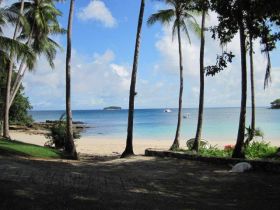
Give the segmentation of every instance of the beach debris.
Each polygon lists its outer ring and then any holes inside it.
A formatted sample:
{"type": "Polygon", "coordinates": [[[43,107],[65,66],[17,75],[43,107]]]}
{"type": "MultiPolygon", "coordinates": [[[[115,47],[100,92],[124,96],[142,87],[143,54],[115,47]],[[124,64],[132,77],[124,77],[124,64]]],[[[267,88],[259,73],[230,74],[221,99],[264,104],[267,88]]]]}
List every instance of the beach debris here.
{"type": "MultiPolygon", "coordinates": [[[[186,141],[186,146],[187,144],[188,149],[191,149],[194,143],[195,139],[196,138],[192,138],[186,141]]],[[[200,146],[207,149],[208,147],[209,149],[209,145],[208,141],[204,140],[205,139],[201,139],[200,142],[200,146]]]]}
{"type": "Polygon", "coordinates": [[[165,109],[164,111],[165,113],[169,113],[173,111],[170,109],[165,109]]]}
{"type": "Polygon", "coordinates": [[[235,173],[243,173],[252,169],[252,165],[249,163],[245,162],[242,162],[235,164],[230,171],[230,172],[235,173]]]}
{"type": "Polygon", "coordinates": [[[185,119],[191,118],[190,117],[190,113],[188,113],[182,117],[184,118],[185,119]]]}

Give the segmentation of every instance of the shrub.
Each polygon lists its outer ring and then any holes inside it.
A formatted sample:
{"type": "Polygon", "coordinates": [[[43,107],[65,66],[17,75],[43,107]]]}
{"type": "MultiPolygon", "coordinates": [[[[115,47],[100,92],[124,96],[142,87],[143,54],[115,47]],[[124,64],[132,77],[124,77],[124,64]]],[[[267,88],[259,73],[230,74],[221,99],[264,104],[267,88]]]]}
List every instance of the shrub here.
{"type": "Polygon", "coordinates": [[[232,152],[232,148],[231,150],[227,149],[220,149],[216,147],[218,146],[212,146],[212,145],[208,148],[201,148],[199,151],[200,155],[210,157],[230,157],[232,152]]]}
{"type": "MultiPolygon", "coordinates": [[[[277,147],[272,146],[268,143],[263,141],[259,142],[253,141],[245,148],[245,154],[246,158],[251,159],[261,159],[274,157],[277,152],[277,147]]],[[[231,157],[234,147],[234,145],[225,145],[224,149],[220,149],[215,146],[210,146],[210,148],[201,148],[199,152],[200,152],[200,155],[210,157],[231,157]]]]}
{"type": "Polygon", "coordinates": [[[263,141],[264,135],[263,131],[259,128],[256,128],[254,131],[249,125],[248,129],[246,126],[246,130],[245,137],[246,139],[244,143],[245,148],[249,146],[247,145],[251,144],[249,143],[252,142],[255,137],[261,137],[263,141]]]}
{"type": "MultiPolygon", "coordinates": [[[[10,108],[10,117],[9,119],[11,124],[27,126],[32,126],[33,122],[32,116],[27,112],[32,109],[32,107],[29,101],[28,97],[25,96],[24,91],[24,87],[21,85],[10,108]]],[[[0,113],[3,113],[4,109],[4,103],[5,97],[4,99],[5,94],[6,74],[5,67],[1,66],[3,67],[0,67],[0,113]]],[[[13,72],[13,78],[14,80],[17,75],[17,73],[13,72]]],[[[2,114],[0,117],[0,122],[2,119],[2,114]]]]}
{"type": "Polygon", "coordinates": [[[268,158],[274,156],[277,152],[277,147],[271,146],[270,143],[265,142],[263,141],[259,142],[253,141],[253,142],[249,144],[249,145],[245,150],[245,154],[247,158],[251,159],[255,159],[268,158]]]}
{"type": "MultiPolygon", "coordinates": [[[[58,121],[54,122],[50,129],[50,133],[46,134],[46,137],[51,140],[47,141],[49,142],[46,142],[45,146],[49,146],[51,147],[53,146],[58,149],[64,149],[67,137],[66,132],[66,127],[67,129],[65,114],[63,114],[58,121]]],[[[73,133],[74,140],[80,138],[80,134],[79,132],[75,130],[73,133]]]]}

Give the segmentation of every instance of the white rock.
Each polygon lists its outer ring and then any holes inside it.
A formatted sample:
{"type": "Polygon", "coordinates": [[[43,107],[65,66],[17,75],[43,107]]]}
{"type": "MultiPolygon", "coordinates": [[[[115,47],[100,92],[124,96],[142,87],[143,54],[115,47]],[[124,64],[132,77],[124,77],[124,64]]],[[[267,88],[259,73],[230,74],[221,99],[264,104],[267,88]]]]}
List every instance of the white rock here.
{"type": "Polygon", "coordinates": [[[242,162],[238,163],[232,167],[232,171],[231,169],[230,172],[237,173],[242,173],[251,169],[252,169],[252,165],[246,162],[242,162]]]}

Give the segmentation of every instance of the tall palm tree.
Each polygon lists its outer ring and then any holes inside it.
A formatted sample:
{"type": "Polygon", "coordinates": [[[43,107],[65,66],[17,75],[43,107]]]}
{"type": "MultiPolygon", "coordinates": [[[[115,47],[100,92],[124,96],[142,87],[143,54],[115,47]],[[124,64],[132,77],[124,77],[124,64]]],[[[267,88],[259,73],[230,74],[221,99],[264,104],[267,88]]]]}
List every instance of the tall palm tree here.
{"type": "MultiPolygon", "coordinates": [[[[14,21],[16,22],[16,27],[14,37],[15,38],[24,42],[26,46],[32,48],[33,52],[36,53],[37,57],[34,57],[32,61],[27,57],[21,58],[21,64],[17,73],[17,76],[11,88],[11,78],[7,79],[7,88],[6,92],[4,126],[4,136],[9,138],[9,109],[18,91],[23,79],[25,73],[27,69],[32,70],[36,61],[38,56],[43,55],[46,57],[49,63],[52,68],[54,67],[53,61],[55,58],[56,53],[56,49],[61,47],[48,36],[57,34],[65,32],[60,28],[57,17],[61,15],[60,11],[56,9],[52,1],[48,0],[43,0],[39,1],[33,0],[35,1],[27,2],[22,1],[14,4],[9,8],[12,17],[12,13],[19,15],[14,21]],[[20,28],[21,32],[17,38],[16,36],[20,28]],[[19,20],[21,20],[21,24],[19,24],[19,20]],[[29,27],[25,26],[28,25],[29,27]]],[[[10,65],[9,70],[10,71],[13,65],[10,65]]]]}
{"type": "Polygon", "coordinates": [[[65,144],[65,150],[70,154],[73,159],[78,159],[78,154],[77,156],[76,148],[74,142],[72,124],[72,120],[71,99],[71,61],[72,41],[72,27],[74,10],[74,6],[75,0],[71,0],[70,3],[67,34],[67,44],[66,65],[66,120],[67,126],[66,130],[67,138],[65,144]]]}
{"type": "Polygon", "coordinates": [[[251,128],[254,133],[255,129],[255,93],[254,76],[254,53],[253,40],[252,35],[249,35],[249,44],[250,50],[249,48],[250,65],[250,71],[251,89],[251,107],[252,111],[251,116],[251,128]]]}
{"type": "Polygon", "coordinates": [[[190,39],[188,30],[188,26],[193,27],[197,32],[200,26],[196,22],[194,17],[190,14],[187,8],[188,4],[192,1],[186,0],[163,0],[167,5],[171,6],[171,9],[161,10],[154,14],[150,16],[148,20],[148,24],[151,25],[156,22],[160,22],[163,24],[168,24],[173,21],[173,37],[177,32],[178,40],[179,60],[180,82],[179,97],[179,101],[178,118],[176,132],[174,140],[172,145],[170,149],[173,150],[179,148],[179,142],[181,125],[182,117],[182,108],[183,86],[183,57],[182,53],[181,34],[182,29],[186,34],[190,43],[190,39]]]}
{"type": "Polygon", "coordinates": [[[16,17],[13,16],[13,12],[9,9],[1,9],[0,14],[1,12],[1,20],[1,24],[5,24],[7,22],[5,21],[12,22],[16,20],[16,25],[13,37],[14,38],[10,39],[6,37],[1,36],[0,44],[2,48],[2,49],[7,48],[7,45],[11,45],[9,47],[9,52],[5,51],[9,54],[9,61],[7,74],[6,85],[5,94],[4,111],[3,115],[4,119],[3,138],[4,137],[8,139],[10,138],[9,131],[9,112],[10,104],[9,106],[10,96],[10,90],[12,78],[12,73],[14,66],[14,58],[18,58],[19,54],[22,55],[22,50],[26,51],[25,55],[22,56],[26,57],[26,59],[29,67],[32,68],[33,64],[32,60],[33,61],[35,57],[33,53],[29,47],[17,41],[16,38],[19,29],[20,19],[21,18],[19,18],[23,11],[23,7],[24,1],[21,2],[20,10],[20,14],[16,17]]]}
{"type": "Polygon", "coordinates": [[[132,71],[130,89],[129,101],[128,122],[127,132],[126,147],[124,151],[121,156],[122,158],[125,157],[129,156],[134,155],[133,148],[133,130],[134,110],[134,106],[136,93],[135,88],[136,90],[136,81],[138,66],[138,60],[139,56],[140,44],[141,35],[143,19],[145,7],[145,0],[141,0],[140,11],[138,20],[138,24],[136,37],[136,41],[134,55],[133,67],[132,71]]]}
{"type": "Polygon", "coordinates": [[[201,35],[200,54],[200,88],[199,105],[198,116],[197,129],[194,143],[192,149],[198,152],[201,138],[202,128],[203,121],[204,105],[204,72],[205,74],[204,65],[204,58],[205,38],[205,19],[207,10],[206,5],[206,1],[204,0],[202,0],[202,6],[202,13],[201,28],[201,32],[200,37],[201,35]]]}
{"type": "Polygon", "coordinates": [[[238,22],[239,31],[240,39],[241,62],[241,92],[242,90],[241,99],[241,103],[240,112],[239,123],[238,134],[236,143],[232,156],[234,158],[241,158],[245,157],[244,150],[245,127],[246,119],[246,114],[247,94],[247,65],[246,60],[247,62],[246,49],[246,38],[244,21],[244,17],[242,13],[243,12],[242,7],[241,5],[240,7],[240,12],[238,22]]]}

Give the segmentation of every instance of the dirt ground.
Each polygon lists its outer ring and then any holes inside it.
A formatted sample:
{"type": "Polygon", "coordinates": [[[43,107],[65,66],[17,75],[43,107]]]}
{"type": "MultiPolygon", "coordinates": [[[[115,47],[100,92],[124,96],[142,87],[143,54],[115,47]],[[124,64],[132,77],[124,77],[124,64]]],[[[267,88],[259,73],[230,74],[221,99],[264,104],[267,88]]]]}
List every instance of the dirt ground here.
{"type": "Polygon", "coordinates": [[[280,178],[279,174],[255,172],[236,174],[228,172],[229,167],[192,161],[172,159],[166,159],[138,156],[130,159],[106,158],[94,158],[88,157],[82,161],[54,161],[34,160],[0,156],[0,210],[15,209],[19,210],[46,209],[54,210],[59,209],[71,210],[86,209],[169,209],[175,210],[180,209],[280,209],[280,178]]]}

